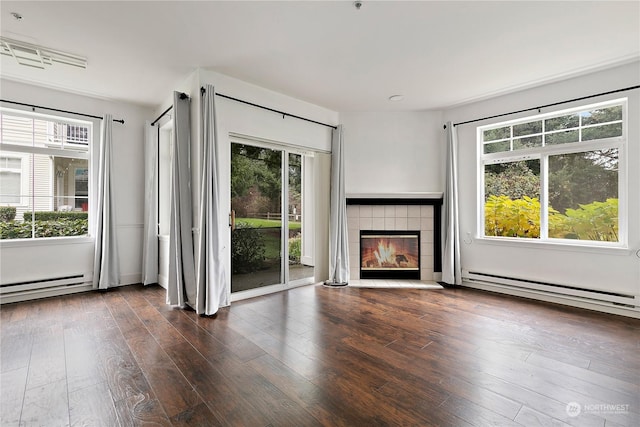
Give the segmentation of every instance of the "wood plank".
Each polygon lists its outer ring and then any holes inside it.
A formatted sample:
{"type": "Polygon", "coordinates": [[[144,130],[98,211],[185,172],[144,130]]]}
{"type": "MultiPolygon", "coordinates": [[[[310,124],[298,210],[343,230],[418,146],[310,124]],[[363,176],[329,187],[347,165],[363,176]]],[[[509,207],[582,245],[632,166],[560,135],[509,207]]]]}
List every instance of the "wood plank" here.
{"type": "Polygon", "coordinates": [[[152,365],[146,365],[142,367],[145,377],[152,388],[166,415],[170,418],[190,408],[202,403],[202,401],[192,386],[186,379],[180,370],[172,363],[161,363],[152,365]]]}
{"type": "Polygon", "coordinates": [[[112,396],[106,383],[100,383],[69,393],[69,418],[71,426],[99,426],[110,427],[120,425],[117,415],[112,396]]]}
{"type": "Polygon", "coordinates": [[[57,381],[66,379],[66,363],[65,356],[64,333],[60,328],[50,333],[42,333],[34,335],[29,366],[29,373],[27,381],[27,388],[37,387],[57,381]]]}
{"type": "Polygon", "coordinates": [[[171,422],[174,427],[210,427],[225,426],[226,424],[216,418],[209,408],[203,403],[191,408],[190,408],[171,418],[171,422]]]}
{"type": "Polygon", "coordinates": [[[20,425],[31,426],[41,426],[45,425],[62,426],[69,425],[69,412],[68,397],[66,381],[61,380],[27,390],[26,389],[21,417],[20,425]]]}
{"type": "Polygon", "coordinates": [[[28,367],[22,368],[0,373],[0,426],[19,426],[27,380],[28,367]]]}
{"type": "Polygon", "coordinates": [[[145,395],[139,395],[118,401],[115,405],[120,425],[125,426],[150,426],[171,427],[172,423],[164,412],[158,400],[145,395]]]}

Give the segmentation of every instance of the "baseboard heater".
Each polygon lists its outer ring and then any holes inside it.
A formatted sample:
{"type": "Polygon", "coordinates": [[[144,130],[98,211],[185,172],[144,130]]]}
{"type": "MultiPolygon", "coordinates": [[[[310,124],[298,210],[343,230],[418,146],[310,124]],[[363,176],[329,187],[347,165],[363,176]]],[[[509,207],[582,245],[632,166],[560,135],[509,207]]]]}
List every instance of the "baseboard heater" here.
{"type": "Polygon", "coordinates": [[[572,286],[556,284],[545,282],[504,276],[480,272],[468,271],[463,271],[463,279],[468,282],[482,284],[498,286],[504,288],[546,294],[550,296],[561,297],[620,308],[633,309],[637,310],[640,309],[640,297],[631,294],[594,290],[572,286]]]}
{"type": "Polygon", "coordinates": [[[54,288],[61,289],[81,285],[83,286],[87,284],[89,278],[84,274],[79,273],[77,274],[68,275],[52,278],[35,280],[12,283],[4,284],[0,285],[0,296],[4,297],[6,296],[29,292],[44,290],[49,290],[54,288]]]}

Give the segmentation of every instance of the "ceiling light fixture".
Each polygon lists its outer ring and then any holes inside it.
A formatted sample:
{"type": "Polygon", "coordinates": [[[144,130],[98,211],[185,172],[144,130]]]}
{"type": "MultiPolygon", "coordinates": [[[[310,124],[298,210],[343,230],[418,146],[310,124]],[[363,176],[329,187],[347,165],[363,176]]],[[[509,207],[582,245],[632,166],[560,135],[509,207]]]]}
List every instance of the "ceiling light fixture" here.
{"type": "Polygon", "coordinates": [[[21,65],[42,69],[55,63],[63,64],[85,69],[87,68],[87,62],[86,58],[56,50],[32,44],[3,37],[0,37],[0,54],[11,56],[21,65]]]}
{"type": "Polygon", "coordinates": [[[396,94],[398,95],[393,95],[388,98],[389,101],[396,102],[402,101],[404,99],[404,95],[396,94]]]}

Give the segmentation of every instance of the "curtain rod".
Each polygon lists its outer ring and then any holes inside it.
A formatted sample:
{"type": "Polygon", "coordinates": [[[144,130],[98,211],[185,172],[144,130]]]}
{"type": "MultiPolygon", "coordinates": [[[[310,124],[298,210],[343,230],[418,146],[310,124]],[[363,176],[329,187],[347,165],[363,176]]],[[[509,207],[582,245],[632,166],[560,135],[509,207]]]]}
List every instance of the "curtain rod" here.
{"type": "MultiPolygon", "coordinates": [[[[153,126],[163,117],[170,111],[172,110],[173,106],[172,104],[151,123],[151,126],[153,126]]],[[[180,93],[180,99],[182,99],[191,98],[186,93],[180,93]]]]}
{"type": "MultiPolygon", "coordinates": [[[[276,113],[281,114],[283,117],[286,116],[309,122],[316,124],[334,129],[337,129],[337,126],[335,126],[292,114],[257,104],[229,96],[219,93],[217,93],[214,95],[224,98],[255,107],[270,111],[276,113]]],[[[205,94],[205,88],[201,86],[201,95],[205,94]]]]}
{"type": "MultiPolygon", "coordinates": [[[[567,103],[584,100],[592,98],[616,93],[626,91],[632,90],[640,88],[640,85],[637,85],[628,87],[610,91],[571,99],[548,104],[543,105],[536,107],[528,108],[520,110],[510,112],[466,121],[453,124],[454,127],[460,125],[462,125],[485,120],[530,111],[538,111],[542,109],[567,103]]],[[[446,129],[446,123],[443,128],[446,129]]]]}
{"type": "MultiPolygon", "coordinates": [[[[82,113],[71,111],[41,106],[30,104],[13,101],[10,100],[0,99],[0,102],[4,102],[8,103],[22,106],[31,107],[34,113],[36,108],[57,112],[70,114],[102,120],[103,117],[82,113]]],[[[124,124],[126,122],[122,119],[113,119],[113,121],[124,124]]]]}
{"type": "Polygon", "coordinates": [[[153,126],[163,117],[170,111],[173,109],[173,105],[171,105],[162,113],[151,123],[151,126],[153,126]]]}

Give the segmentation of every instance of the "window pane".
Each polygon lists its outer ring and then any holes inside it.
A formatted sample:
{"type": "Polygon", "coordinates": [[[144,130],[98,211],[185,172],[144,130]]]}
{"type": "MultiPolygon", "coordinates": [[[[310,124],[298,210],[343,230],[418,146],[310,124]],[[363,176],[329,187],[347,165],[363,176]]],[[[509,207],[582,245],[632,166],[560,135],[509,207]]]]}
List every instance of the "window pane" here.
{"type": "Polygon", "coordinates": [[[540,147],[542,144],[542,137],[540,134],[539,136],[520,138],[513,140],[513,150],[535,147],[540,147]]]}
{"type": "Polygon", "coordinates": [[[540,160],[530,160],[502,164],[486,165],[484,170],[485,192],[485,236],[493,236],[535,238],[540,238],[540,160]]]}
{"type": "Polygon", "coordinates": [[[33,119],[21,117],[9,116],[2,113],[2,143],[33,146],[33,119]]]}
{"type": "Polygon", "coordinates": [[[575,114],[565,116],[557,117],[545,120],[545,131],[549,132],[558,130],[575,128],[579,126],[579,116],[575,114]]]}
{"type": "MultiPolygon", "coordinates": [[[[37,208],[34,214],[35,218],[35,238],[77,236],[88,235],[88,213],[79,211],[66,211],[38,210],[37,208]]],[[[51,205],[53,202],[52,198],[45,198],[35,197],[33,203],[37,206],[42,206],[51,205]]],[[[32,223],[32,215],[27,213],[25,216],[25,222],[32,223]]]]}
{"type": "Polygon", "coordinates": [[[21,175],[20,173],[5,171],[0,171],[0,203],[5,204],[17,204],[20,202],[21,180],[21,175]]]}
{"type": "Polygon", "coordinates": [[[611,124],[593,127],[582,129],[582,140],[584,141],[621,136],[622,134],[622,123],[615,123],[611,124]]]}
{"type": "Polygon", "coordinates": [[[0,157],[0,169],[16,169],[20,170],[22,166],[21,159],[22,158],[12,157],[0,157]]]}
{"type": "Polygon", "coordinates": [[[542,132],[542,121],[534,121],[536,122],[531,122],[515,125],[513,127],[513,135],[514,137],[518,136],[522,136],[534,134],[542,132]]]}
{"type": "Polygon", "coordinates": [[[604,241],[618,241],[618,149],[613,149],[549,156],[549,237],[570,239],[604,241]]]}
{"type": "Polygon", "coordinates": [[[503,141],[499,142],[486,144],[484,144],[484,154],[500,152],[505,152],[510,151],[510,142],[508,141],[503,141]]]}
{"type": "Polygon", "coordinates": [[[603,123],[622,120],[622,106],[619,105],[615,106],[605,108],[596,109],[581,113],[583,126],[594,124],[603,123]]]}
{"type": "Polygon", "coordinates": [[[34,207],[36,211],[53,210],[53,205],[51,204],[55,183],[53,164],[51,156],[43,154],[33,154],[29,167],[30,174],[29,181],[29,188],[32,192],[32,196],[39,198],[37,203],[35,201],[34,207]]]}
{"type": "Polygon", "coordinates": [[[567,143],[578,142],[579,138],[579,130],[570,130],[568,131],[560,132],[548,134],[545,135],[545,145],[551,145],[562,144],[567,143]]]}
{"type": "Polygon", "coordinates": [[[510,126],[500,128],[487,130],[483,131],[483,141],[487,142],[492,141],[503,139],[510,138],[510,126]]]}
{"type": "MultiPolygon", "coordinates": [[[[54,172],[53,185],[54,208],[57,210],[70,211],[77,210],[86,211],[88,208],[86,197],[88,194],[88,181],[89,171],[87,159],[77,159],[62,157],[53,157],[53,164],[54,172]]],[[[47,179],[44,175],[40,179],[47,179]]]]}

